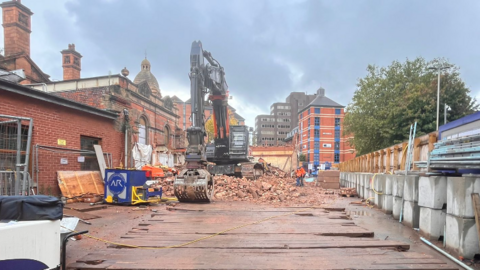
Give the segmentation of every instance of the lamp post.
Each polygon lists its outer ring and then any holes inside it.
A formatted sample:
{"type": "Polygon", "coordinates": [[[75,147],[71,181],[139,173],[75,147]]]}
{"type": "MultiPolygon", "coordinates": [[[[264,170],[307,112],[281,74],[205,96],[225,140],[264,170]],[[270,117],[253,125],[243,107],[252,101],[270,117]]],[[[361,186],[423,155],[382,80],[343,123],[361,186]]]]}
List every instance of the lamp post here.
{"type": "Polygon", "coordinates": [[[452,66],[440,63],[437,64],[437,65],[433,67],[429,67],[428,69],[433,70],[437,70],[438,72],[437,92],[437,105],[436,124],[436,131],[438,131],[439,125],[439,115],[440,97],[440,79],[441,71],[452,67],[452,66]]]}

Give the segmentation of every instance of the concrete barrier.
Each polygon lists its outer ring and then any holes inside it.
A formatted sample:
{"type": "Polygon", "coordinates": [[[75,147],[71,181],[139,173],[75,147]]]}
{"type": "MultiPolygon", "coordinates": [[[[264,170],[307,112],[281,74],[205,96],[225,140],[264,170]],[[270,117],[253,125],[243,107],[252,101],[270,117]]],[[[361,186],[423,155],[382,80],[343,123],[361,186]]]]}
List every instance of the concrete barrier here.
{"type": "Polygon", "coordinates": [[[447,202],[447,177],[443,176],[433,176],[429,177],[420,177],[419,182],[419,197],[418,202],[420,207],[427,207],[433,209],[442,209],[447,202]]]}
{"type": "Polygon", "coordinates": [[[467,218],[474,218],[473,208],[471,194],[474,193],[480,193],[480,176],[476,176],[470,175],[471,176],[455,177],[448,177],[447,188],[447,213],[458,217],[467,218]]]}
{"type": "Polygon", "coordinates": [[[406,177],[404,184],[404,189],[403,196],[406,201],[418,202],[418,190],[419,178],[420,177],[411,175],[406,177]]]}
{"type": "Polygon", "coordinates": [[[475,222],[471,198],[471,193],[480,193],[480,175],[465,175],[461,177],[432,176],[426,177],[383,174],[376,174],[372,187],[371,180],[374,174],[370,173],[340,173],[340,180],[343,186],[356,188],[360,197],[366,199],[371,198],[375,205],[398,220],[401,212],[403,201],[403,225],[420,229],[420,233],[426,238],[432,241],[438,240],[442,236],[446,238],[447,250],[457,255],[470,259],[476,254],[480,254],[479,242],[475,222]],[[379,194],[374,193],[373,187],[379,194]]]}
{"type": "Polygon", "coordinates": [[[462,218],[447,214],[446,217],[446,247],[448,251],[453,252],[457,254],[466,258],[473,258],[475,254],[480,254],[478,235],[474,219],[462,218]]]}
{"type": "Polygon", "coordinates": [[[419,226],[420,230],[420,234],[430,241],[438,241],[442,235],[444,237],[444,231],[446,220],[446,211],[441,209],[433,209],[426,207],[420,207],[419,226]]]}

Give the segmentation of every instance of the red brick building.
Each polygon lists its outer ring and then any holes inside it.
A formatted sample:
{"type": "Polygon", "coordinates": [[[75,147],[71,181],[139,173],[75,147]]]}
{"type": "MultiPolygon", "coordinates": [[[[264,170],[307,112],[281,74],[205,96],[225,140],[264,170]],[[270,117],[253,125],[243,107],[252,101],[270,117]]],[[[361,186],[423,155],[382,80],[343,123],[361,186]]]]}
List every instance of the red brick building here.
{"type": "MultiPolygon", "coordinates": [[[[118,113],[120,117],[117,121],[117,125],[124,125],[123,110],[128,110],[130,121],[127,126],[131,129],[128,144],[129,152],[136,143],[151,145],[153,150],[151,163],[156,164],[160,159],[164,160],[166,154],[171,160],[170,165],[183,162],[183,154],[186,148],[185,132],[179,127],[179,112],[170,96],[162,98],[158,82],[151,72],[151,63],[145,58],[141,63],[141,70],[132,82],[128,77],[129,73],[126,68],[122,70],[122,75],[118,74],[88,78],[80,78],[81,63],[72,59],[82,57],[75,49],[74,44],[70,44],[67,50],[62,50],[62,65],[65,78],[71,79],[58,82],[51,82],[46,84],[47,92],[100,109],[118,113]],[[71,67],[70,63],[64,63],[73,61],[76,67],[71,67]],[[65,57],[69,55],[70,59],[65,57]]],[[[132,168],[133,161],[129,159],[127,165],[132,168]]],[[[34,86],[40,90],[44,86],[34,86]]]]}
{"type": "Polygon", "coordinates": [[[299,139],[298,141],[300,153],[306,156],[306,160],[309,164],[318,165],[328,162],[332,164],[347,161],[355,157],[355,151],[349,144],[346,137],[342,133],[342,125],[345,113],[343,106],[330,99],[325,96],[325,90],[320,88],[315,99],[298,113],[299,121],[298,133],[299,139]]]}
{"type": "MultiPolygon", "coordinates": [[[[58,147],[64,149],[91,150],[92,143],[98,144],[102,146],[103,151],[111,154],[114,167],[119,165],[123,155],[124,136],[120,126],[116,125],[117,113],[96,108],[17,84],[0,80],[0,115],[8,115],[33,119],[32,149],[36,147],[58,147]]],[[[98,166],[97,159],[92,155],[87,155],[84,162],[79,162],[77,158],[82,154],[59,149],[38,151],[38,172],[32,172],[32,156],[30,156],[30,175],[35,178],[38,173],[38,184],[37,191],[41,194],[51,194],[56,195],[60,194],[57,179],[57,171],[74,170],[89,170],[98,166]],[[61,164],[61,159],[66,159],[68,164],[61,164]]]]}
{"type": "MultiPolygon", "coordinates": [[[[174,159],[173,163],[181,162],[183,154],[185,150],[185,134],[178,126],[178,112],[172,101],[169,97],[163,99],[153,93],[148,83],[144,81],[136,84],[124,76],[118,74],[116,75],[105,76],[47,83],[47,90],[49,93],[104,110],[118,113],[120,116],[117,120],[116,125],[121,126],[124,124],[124,109],[128,110],[130,122],[128,126],[131,128],[128,145],[130,152],[135,143],[139,143],[153,146],[152,164],[159,160],[159,155],[167,154],[168,155],[172,154],[174,159]]],[[[132,166],[131,159],[127,165],[132,166]]],[[[37,89],[41,89],[41,86],[36,86],[37,89]]]]}
{"type": "Polygon", "coordinates": [[[35,63],[30,56],[30,44],[31,22],[31,17],[33,14],[30,9],[21,4],[21,0],[15,0],[1,3],[3,17],[4,39],[4,48],[3,55],[0,55],[0,68],[8,70],[17,70],[21,69],[25,72],[26,78],[21,84],[42,83],[49,82],[49,75],[45,74],[35,63]]]}
{"type": "MultiPolygon", "coordinates": [[[[176,96],[174,96],[171,98],[178,111],[179,119],[179,127],[185,130],[192,125],[190,117],[191,115],[191,98],[184,102],[176,96]]],[[[236,112],[236,109],[229,105],[229,109],[234,118],[237,120],[239,125],[245,125],[245,119],[241,115],[236,112]]],[[[211,105],[206,101],[205,108],[205,121],[207,121],[213,113],[213,109],[211,105]]]]}

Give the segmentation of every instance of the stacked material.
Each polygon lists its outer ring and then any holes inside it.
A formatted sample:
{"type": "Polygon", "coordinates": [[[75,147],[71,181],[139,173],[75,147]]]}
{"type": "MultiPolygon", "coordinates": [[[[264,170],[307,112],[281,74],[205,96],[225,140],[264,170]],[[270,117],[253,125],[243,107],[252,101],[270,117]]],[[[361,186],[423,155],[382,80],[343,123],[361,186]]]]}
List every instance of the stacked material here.
{"type": "Polygon", "coordinates": [[[475,169],[480,169],[480,135],[474,135],[453,139],[443,140],[434,144],[434,149],[430,154],[429,161],[415,162],[418,167],[422,168],[426,168],[428,167],[432,169],[442,170],[475,169]]]}
{"type": "Polygon", "coordinates": [[[324,171],[319,171],[318,174],[317,181],[319,186],[325,189],[339,189],[340,187],[340,171],[334,170],[328,170],[324,171]]]}

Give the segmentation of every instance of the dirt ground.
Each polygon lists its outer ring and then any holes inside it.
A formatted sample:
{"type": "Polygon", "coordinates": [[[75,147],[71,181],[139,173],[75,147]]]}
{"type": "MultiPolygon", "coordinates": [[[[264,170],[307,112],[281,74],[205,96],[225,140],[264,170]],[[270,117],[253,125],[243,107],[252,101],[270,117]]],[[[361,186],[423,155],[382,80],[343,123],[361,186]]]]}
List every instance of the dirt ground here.
{"type": "MultiPolygon", "coordinates": [[[[398,241],[411,245],[409,252],[431,257],[443,262],[448,269],[456,269],[460,267],[453,263],[437,252],[427,246],[419,240],[419,235],[416,231],[401,224],[396,220],[377,209],[366,206],[357,206],[349,203],[360,199],[356,198],[348,198],[327,194],[322,189],[314,187],[305,187],[301,193],[300,197],[314,196],[317,204],[313,205],[308,203],[303,204],[297,201],[291,204],[284,202],[273,203],[269,202],[216,201],[209,204],[196,205],[179,203],[175,208],[189,208],[197,211],[218,210],[216,219],[227,218],[222,216],[221,211],[259,211],[271,209],[277,207],[288,207],[289,211],[295,211],[296,208],[318,206],[326,206],[345,207],[345,213],[351,217],[356,226],[374,232],[374,239],[398,241]]],[[[140,208],[133,206],[109,206],[109,208],[88,212],[101,217],[89,220],[90,225],[79,223],[76,230],[88,230],[91,235],[100,238],[115,242],[119,241],[122,235],[128,234],[134,228],[140,224],[151,222],[152,216],[157,214],[164,215],[170,212],[165,204],[161,204],[140,208]]],[[[75,262],[88,255],[111,250],[111,244],[83,237],[83,239],[75,241],[69,241],[67,251],[67,265],[75,262]]],[[[275,225],[275,219],[271,219],[268,224],[275,225]]],[[[480,269],[479,265],[472,265],[476,269],[480,269]]],[[[277,222],[285,222],[285,220],[277,220],[277,222]]],[[[188,226],[188,224],[182,224],[178,226],[188,226]]],[[[305,198],[307,202],[312,198],[305,198]]],[[[465,263],[470,264],[467,260],[465,263]]]]}

